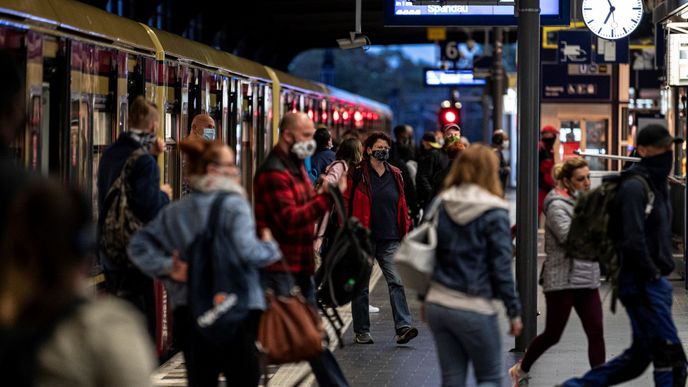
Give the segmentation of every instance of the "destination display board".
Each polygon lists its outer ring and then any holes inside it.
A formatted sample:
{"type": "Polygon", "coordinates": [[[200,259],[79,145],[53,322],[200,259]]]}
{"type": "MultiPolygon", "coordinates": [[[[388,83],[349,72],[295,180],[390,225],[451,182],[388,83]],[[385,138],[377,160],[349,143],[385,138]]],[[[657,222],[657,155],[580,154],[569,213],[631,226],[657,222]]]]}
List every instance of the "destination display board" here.
{"type": "Polygon", "coordinates": [[[484,86],[486,83],[485,79],[475,78],[472,70],[454,70],[432,69],[424,69],[424,85],[433,87],[452,86],[484,86]]]}
{"type": "MultiPolygon", "coordinates": [[[[498,5],[446,5],[442,6],[433,4],[415,5],[413,1],[399,0],[385,0],[385,26],[392,26],[517,26],[517,19],[514,15],[514,0],[501,0],[498,5]]],[[[540,0],[541,14],[541,24],[545,26],[564,25],[569,25],[570,17],[570,0],[540,0]]]]}

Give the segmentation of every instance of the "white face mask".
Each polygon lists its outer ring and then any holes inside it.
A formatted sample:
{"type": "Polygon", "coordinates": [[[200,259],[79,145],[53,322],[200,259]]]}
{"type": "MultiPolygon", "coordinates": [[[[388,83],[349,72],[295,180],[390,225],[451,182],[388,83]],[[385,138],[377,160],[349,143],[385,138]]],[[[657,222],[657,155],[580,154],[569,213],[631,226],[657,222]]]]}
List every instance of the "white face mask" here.
{"type": "Polygon", "coordinates": [[[317,145],[314,139],[306,141],[295,142],[291,147],[291,152],[295,154],[299,159],[303,160],[313,155],[315,152],[317,145]]]}
{"type": "Polygon", "coordinates": [[[503,147],[503,149],[507,149],[508,151],[510,144],[508,140],[507,140],[505,141],[504,141],[502,145],[503,147]]]}
{"type": "Polygon", "coordinates": [[[215,140],[215,133],[216,133],[214,128],[204,128],[203,131],[203,138],[205,138],[207,140],[211,141],[215,140]]]}

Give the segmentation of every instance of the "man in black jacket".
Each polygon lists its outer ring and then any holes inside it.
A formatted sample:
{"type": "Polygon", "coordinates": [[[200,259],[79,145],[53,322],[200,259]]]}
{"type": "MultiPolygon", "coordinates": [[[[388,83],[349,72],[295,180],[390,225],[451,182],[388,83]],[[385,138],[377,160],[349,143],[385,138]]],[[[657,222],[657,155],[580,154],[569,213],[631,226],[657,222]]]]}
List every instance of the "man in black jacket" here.
{"type": "Polygon", "coordinates": [[[448,160],[444,163],[441,151],[441,146],[436,141],[434,134],[431,132],[426,132],[422,137],[420,158],[418,160],[418,169],[416,179],[416,188],[417,192],[416,199],[420,209],[424,209],[430,202],[433,196],[435,189],[434,181],[434,176],[446,167],[448,160]]]}
{"type": "Polygon", "coordinates": [[[653,125],[640,130],[637,140],[637,147],[641,162],[628,169],[625,173],[637,174],[647,181],[654,195],[654,200],[651,204],[646,189],[642,181],[636,178],[625,178],[620,185],[615,204],[618,210],[612,214],[613,229],[619,229],[621,266],[618,279],[618,295],[629,316],[633,334],[632,346],[622,354],[578,378],[567,381],[563,386],[606,386],[619,384],[635,378],[644,372],[651,361],[654,365],[655,386],[686,386],[686,357],[672,317],[672,287],[666,277],[674,270],[671,243],[671,210],[668,191],[667,178],[673,167],[672,137],[663,126],[653,125]]]}
{"type": "MultiPolygon", "coordinates": [[[[99,165],[98,174],[98,200],[101,220],[105,215],[107,210],[106,196],[111,186],[120,175],[126,162],[134,152],[141,148],[148,149],[145,153],[136,159],[128,179],[132,189],[132,197],[127,197],[133,214],[145,224],[153,219],[164,206],[169,203],[172,193],[169,185],[160,185],[160,171],[155,158],[164,150],[164,141],[156,136],[159,118],[157,106],[141,97],[135,98],[130,107],[128,131],[121,133],[116,142],[105,150],[99,165]]],[[[106,288],[108,292],[129,301],[146,315],[149,332],[153,338],[155,334],[155,300],[152,280],[130,264],[125,265],[115,262],[101,251],[100,258],[106,279],[106,288]]]]}

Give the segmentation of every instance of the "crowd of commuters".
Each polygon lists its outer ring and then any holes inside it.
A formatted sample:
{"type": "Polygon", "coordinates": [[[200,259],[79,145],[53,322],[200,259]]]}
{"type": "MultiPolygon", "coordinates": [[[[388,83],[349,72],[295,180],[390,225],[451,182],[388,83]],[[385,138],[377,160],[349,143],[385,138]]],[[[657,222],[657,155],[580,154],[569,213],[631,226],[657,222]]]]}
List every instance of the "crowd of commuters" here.
{"type": "MultiPolygon", "coordinates": [[[[4,86],[0,91],[0,250],[0,369],[10,385],[63,386],[148,386],[154,365],[155,313],[153,279],[164,282],[174,314],[174,343],[184,354],[190,386],[216,386],[221,373],[232,386],[258,386],[263,357],[256,343],[261,316],[266,307],[265,291],[281,296],[293,295],[296,286],[310,307],[316,308],[316,255],[327,253],[327,235],[343,221],[333,216],[332,190],[342,192],[346,208],[370,232],[373,256],[387,283],[396,345],[406,345],[418,335],[404,286],[391,258],[422,213],[436,208],[437,258],[423,304],[424,315],[435,341],[444,386],[465,386],[471,364],[479,386],[500,386],[508,376],[516,387],[527,382],[535,361],[560,339],[572,309],[580,316],[588,341],[589,373],[565,382],[565,386],[608,386],[638,377],[652,362],[657,386],[684,386],[687,361],[671,314],[672,290],[666,276],[675,268],[671,252],[670,207],[666,181],[673,163],[672,137],[664,127],[650,126],[637,134],[637,151],[642,160],[623,173],[639,175],[648,182],[655,199],[648,214],[645,187],[636,179],[622,180],[612,216],[621,248],[618,293],[631,321],[633,340],[630,349],[606,363],[598,263],[569,259],[564,246],[578,198],[591,187],[587,163],[578,157],[555,166],[558,129],[548,126],[541,131],[539,208],[545,217],[545,258],[541,279],[546,301],[545,331],[531,342],[522,360],[504,373],[500,327],[493,298],[503,301],[513,336],[521,334],[521,306],[512,275],[512,245],[507,203],[503,198],[511,172],[503,154],[509,141],[503,130],[494,132],[491,146],[467,143],[458,125],[446,125],[437,134],[425,133],[416,149],[413,128],[404,124],[394,128],[394,140],[384,133],[345,132],[336,142],[327,128],[317,128],[305,113],[287,113],[282,117],[278,142],[259,167],[253,181],[253,208],[241,185],[234,150],[216,140],[215,123],[207,113],[197,115],[179,149],[184,155],[183,197],[174,201],[170,187],[161,183],[157,157],[166,149],[158,134],[159,107],[139,96],[130,102],[128,128],[104,153],[98,168],[98,228],[87,200],[74,188],[29,174],[16,165],[8,147],[25,123],[21,74],[7,53],[0,53],[0,70],[4,86]],[[199,245],[219,266],[204,266],[217,283],[242,282],[237,294],[213,293],[214,308],[197,318],[197,275],[191,260],[199,245]],[[114,250],[106,247],[113,196],[127,203],[125,248],[114,250]],[[96,256],[103,268],[108,297],[88,298],[88,274],[96,256]],[[244,305],[232,312],[236,319],[232,328],[210,339],[204,328],[227,312],[226,306],[244,305]]],[[[375,344],[370,330],[369,270],[352,302],[354,344],[375,344]]],[[[323,335],[323,349],[308,361],[320,386],[350,385],[323,335]]]]}

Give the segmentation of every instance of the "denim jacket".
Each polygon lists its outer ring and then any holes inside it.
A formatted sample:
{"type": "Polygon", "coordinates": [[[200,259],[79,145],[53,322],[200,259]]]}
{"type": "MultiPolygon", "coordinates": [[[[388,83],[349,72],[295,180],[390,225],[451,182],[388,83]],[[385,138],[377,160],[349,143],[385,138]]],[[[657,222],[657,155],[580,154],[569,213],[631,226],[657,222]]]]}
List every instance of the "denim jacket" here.
{"type": "Polygon", "coordinates": [[[255,223],[249,204],[243,195],[243,189],[227,179],[214,179],[206,175],[200,183],[192,184],[198,191],[166,207],[147,225],[132,237],[129,247],[130,258],[138,268],[151,277],[163,279],[170,296],[173,308],[187,304],[187,285],[169,279],[172,268],[172,251],[184,252],[207,225],[211,205],[219,190],[236,193],[224,199],[223,212],[219,217],[218,232],[216,237],[220,237],[224,252],[237,256],[244,263],[245,275],[249,288],[248,306],[252,309],[265,309],[265,300],[257,269],[273,263],[281,258],[279,247],[274,241],[266,242],[257,239],[255,223]]]}
{"type": "Polygon", "coordinates": [[[436,262],[432,280],[448,288],[468,295],[489,299],[500,298],[506,307],[508,315],[512,318],[520,316],[521,308],[512,273],[512,253],[511,236],[507,205],[502,199],[489,193],[476,185],[465,184],[445,190],[440,196],[443,202],[438,215],[436,262]]]}

